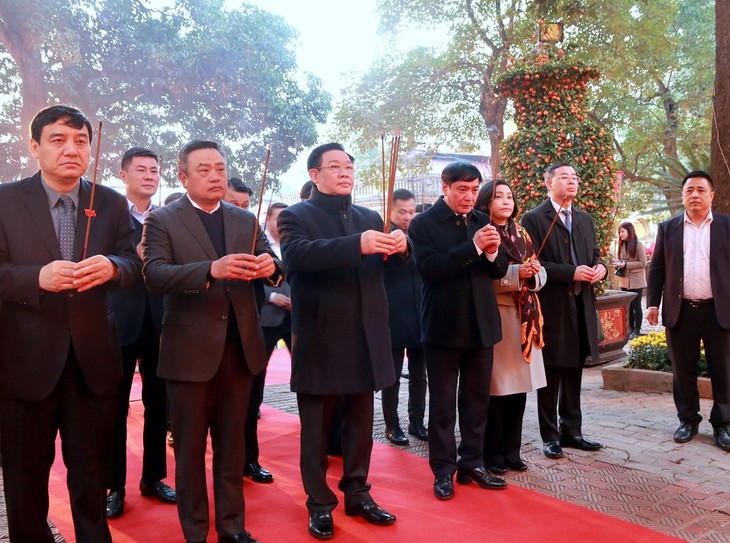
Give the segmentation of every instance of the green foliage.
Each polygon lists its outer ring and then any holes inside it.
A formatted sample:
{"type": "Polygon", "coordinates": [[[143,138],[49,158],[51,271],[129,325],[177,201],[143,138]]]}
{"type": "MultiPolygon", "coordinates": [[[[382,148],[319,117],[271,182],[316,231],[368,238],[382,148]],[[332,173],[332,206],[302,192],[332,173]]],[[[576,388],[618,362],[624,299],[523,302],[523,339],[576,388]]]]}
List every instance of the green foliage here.
{"type": "Polygon", "coordinates": [[[490,92],[497,77],[509,68],[509,58],[523,56],[535,42],[538,18],[565,23],[565,39],[562,45],[568,58],[599,68],[604,77],[589,84],[594,99],[584,116],[594,119],[606,134],[612,134],[617,169],[625,171],[625,180],[640,180],[642,184],[624,183],[624,194],[639,188],[643,194],[630,196],[636,204],[652,202],[651,191],[642,183],[653,177],[662,156],[674,156],[686,162],[681,145],[702,149],[709,148],[712,83],[714,79],[714,0],[503,0],[499,2],[484,0],[381,0],[378,6],[384,38],[395,46],[351,87],[351,91],[337,109],[338,136],[354,139],[362,149],[375,147],[380,128],[403,128],[405,146],[425,141],[432,147],[483,145],[488,139],[494,155],[503,136],[507,100],[490,92]],[[398,35],[414,27],[432,29],[434,45],[404,54],[397,49],[398,35]]]}
{"type": "Polygon", "coordinates": [[[508,55],[519,51],[522,44],[534,39],[535,23],[525,16],[530,3],[524,0],[505,0],[501,2],[489,2],[465,0],[419,0],[404,2],[397,0],[384,0],[379,3],[382,30],[394,46],[347,89],[336,111],[335,120],[338,138],[352,140],[354,149],[361,153],[378,146],[379,130],[401,129],[403,135],[402,148],[406,150],[423,147],[471,154],[489,142],[494,150],[503,136],[504,111],[507,101],[494,96],[492,84],[495,77],[505,69],[508,55]],[[429,30],[434,36],[433,44],[403,52],[397,46],[398,36],[415,27],[429,30]]]}
{"type": "MultiPolygon", "coordinates": [[[[119,158],[126,148],[135,145],[147,146],[162,153],[164,173],[168,179],[175,179],[174,159],[181,145],[194,137],[221,141],[228,151],[229,173],[241,176],[254,187],[260,183],[267,143],[273,144],[268,180],[275,187],[278,175],[291,165],[299,152],[317,142],[316,124],[324,121],[331,108],[331,98],[312,74],[298,75],[295,52],[296,32],[281,18],[249,5],[230,10],[216,0],[180,0],[159,11],[137,0],[60,0],[56,2],[39,2],[34,10],[0,10],[0,43],[10,45],[8,28],[23,29],[28,36],[26,49],[0,48],[0,91],[15,98],[0,113],[3,136],[10,144],[0,150],[0,179],[19,177],[20,169],[11,157],[27,156],[25,134],[28,119],[18,122],[28,89],[41,84],[48,102],[68,102],[80,107],[92,120],[104,120],[100,177],[116,175],[119,158]],[[41,59],[42,81],[25,81],[25,60],[34,55],[41,59]]],[[[45,106],[46,98],[36,108],[45,106]]]]}
{"type": "Polygon", "coordinates": [[[650,183],[664,194],[667,205],[654,208],[652,212],[661,212],[668,211],[672,214],[682,210],[682,181],[685,176],[692,171],[710,171],[710,147],[699,149],[694,146],[680,144],[680,157],[666,155],[657,160],[658,167],[654,170],[650,183]]]}
{"type": "MultiPolygon", "coordinates": [[[[636,338],[630,342],[629,360],[625,367],[632,368],[666,372],[671,373],[672,369],[666,342],[666,335],[664,330],[657,332],[653,332],[636,338]]],[[[701,350],[701,355],[698,361],[698,375],[702,377],[708,377],[708,369],[703,347],[701,350]]]]}
{"type": "Polygon", "coordinates": [[[516,132],[504,140],[501,150],[502,175],[512,184],[516,199],[521,209],[528,211],[546,199],[548,193],[543,180],[543,173],[550,164],[564,162],[572,164],[582,180],[577,201],[581,208],[591,214],[594,220],[602,253],[607,257],[616,203],[613,143],[612,136],[586,115],[586,102],[589,92],[587,83],[600,77],[597,69],[566,58],[562,50],[557,50],[552,46],[545,46],[522,58],[496,81],[497,95],[514,100],[516,132]]]}

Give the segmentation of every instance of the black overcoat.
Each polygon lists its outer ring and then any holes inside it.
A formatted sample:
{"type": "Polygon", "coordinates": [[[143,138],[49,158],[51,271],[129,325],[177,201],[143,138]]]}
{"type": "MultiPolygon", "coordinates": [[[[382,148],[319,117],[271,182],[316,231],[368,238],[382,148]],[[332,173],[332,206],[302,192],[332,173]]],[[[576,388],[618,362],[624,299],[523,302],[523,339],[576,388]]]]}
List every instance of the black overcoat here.
{"type": "Polygon", "coordinates": [[[383,231],[383,222],[377,212],[352,204],[350,197],[323,194],[314,189],[311,199],[283,209],[278,218],[283,260],[287,270],[292,294],[292,363],[291,390],[298,393],[325,395],[356,394],[386,388],[395,382],[388,325],[388,309],[382,271],[384,265],[397,265],[406,261],[409,255],[393,255],[384,262],[381,254],[362,256],[360,248],[361,233],[369,229],[383,231]]]}
{"type": "MultiPolygon", "coordinates": [[[[417,268],[415,259],[411,259],[408,263],[402,266],[391,266],[383,268],[384,282],[388,300],[391,340],[391,344],[394,349],[416,349],[421,347],[420,332],[420,310],[422,299],[422,280],[417,268]]],[[[396,226],[391,223],[391,231],[396,230],[396,226]]]]}
{"type": "MultiPolygon", "coordinates": [[[[596,242],[595,225],[590,215],[572,205],[572,226],[574,243],[578,264],[571,263],[570,246],[570,234],[561,219],[557,219],[539,258],[541,264],[547,271],[547,283],[538,293],[544,318],[544,343],[543,354],[545,365],[563,367],[578,367],[584,363],[579,354],[579,338],[578,318],[585,319],[592,360],[598,360],[598,321],[595,302],[594,287],[586,282],[581,282],[579,295],[583,300],[584,314],[578,315],[575,300],[573,276],[577,265],[595,266],[600,263],[604,265],[596,242]]],[[[545,237],[557,212],[549,199],[524,215],[521,223],[530,236],[537,252],[545,237]]]]}
{"type": "Polygon", "coordinates": [[[488,215],[475,210],[470,211],[466,224],[463,216],[454,214],[442,197],[432,207],[414,218],[409,226],[409,234],[413,243],[415,258],[424,283],[421,317],[421,338],[423,343],[446,348],[472,348],[489,347],[501,340],[501,322],[491,280],[503,277],[508,270],[508,259],[500,250],[494,262],[490,262],[485,255],[478,253],[473,241],[475,232],[490,223],[488,215]]]}

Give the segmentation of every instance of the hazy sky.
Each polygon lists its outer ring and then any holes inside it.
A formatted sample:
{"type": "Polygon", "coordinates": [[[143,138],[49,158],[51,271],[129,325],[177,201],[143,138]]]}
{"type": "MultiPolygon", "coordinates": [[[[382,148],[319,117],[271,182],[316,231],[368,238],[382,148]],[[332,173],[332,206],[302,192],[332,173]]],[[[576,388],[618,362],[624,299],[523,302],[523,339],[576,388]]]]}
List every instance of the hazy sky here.
{"type": "MultiPolygon", "coordinates": [[[[301,70],[310,72],[322,79],[325,90],[331,93],[336,101],[340,91],[349,83],[348,73],[365,71],[377,56],[381,46],[377,32],[378,20],[375,11],[376,0],[245,0],[245,3],[252,4],[284,18],[288,24],[300,32],[297,50],[298,65],[301,70]]],[[[303,182],[307,179],[306,166],[308,151],[304,151],[292,168],[282,176],[282,192],[298,191],[303,182]]],[[[230,5],[240,5],[241,1],[229,0],[230,5]]],[[[323,135],[324,129],[320,128],[319,133],[323,135]]]]}
{"type": "Polygon", "coordinates": [[[375,10],[376,0],[245,0],[247,4],[252,4],[284,18],[288,24],[300,32],[297,58],[300,69],[314,73],[322,79],[327,90],[335,95],[347,82],[346,73],[355,70],[364,71],[375,57],[379,48],[378,38],[376,34],[377,20],[375,10]]]}

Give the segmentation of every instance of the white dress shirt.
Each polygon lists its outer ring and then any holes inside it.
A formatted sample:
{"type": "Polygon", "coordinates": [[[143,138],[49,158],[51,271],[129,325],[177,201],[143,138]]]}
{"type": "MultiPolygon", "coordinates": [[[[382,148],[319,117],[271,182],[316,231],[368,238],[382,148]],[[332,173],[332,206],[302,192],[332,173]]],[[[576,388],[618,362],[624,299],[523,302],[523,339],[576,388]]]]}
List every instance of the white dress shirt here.
{"type": "Polygon", "coordinates": [[[711,209],[707,216],[698,227],[684,212],[683,233],[683,298],[693,300],[707,300],[713,298],[710,280],[710,231],[713,218],[711,209]]]}

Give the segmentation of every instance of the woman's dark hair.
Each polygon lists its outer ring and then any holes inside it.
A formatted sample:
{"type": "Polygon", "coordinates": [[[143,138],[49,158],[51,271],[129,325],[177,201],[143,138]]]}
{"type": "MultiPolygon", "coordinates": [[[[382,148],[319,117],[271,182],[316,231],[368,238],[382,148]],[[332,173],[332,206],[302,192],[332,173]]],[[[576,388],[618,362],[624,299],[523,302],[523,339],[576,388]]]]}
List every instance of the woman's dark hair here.
{"type": "Polygon", "coordinates": [[[637,255],[638,239],[633,224],[627,221],[620,224],[619,231],[622,228],[626,230],[628,235],[625,241],[619,238],[618,249],[618,253],[620,256],[621,247],[624,246],[628,257],[632,259],[636,259],[637,255]]]}
{"type": "MultiPolygon", "coordinates": [[[[498,179],[488,182],[479,189],[474,208],[491,216],[489,209],[489,207],[492,201],[494,192],[496,190],[496,186],[502,185],[507,187],[514,196],[514,192],[512,190],[510,185],[503,179],[498,179]]],[[[514,201],[514,208],[510,218],[514,219],[519,214],[519,207],[516,201],[514,201]]]]}

